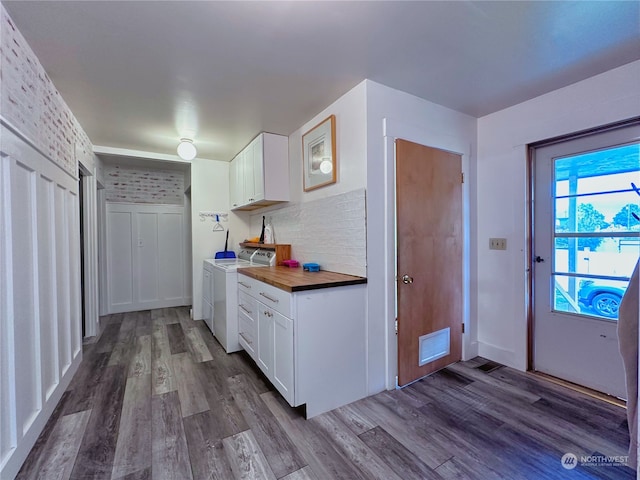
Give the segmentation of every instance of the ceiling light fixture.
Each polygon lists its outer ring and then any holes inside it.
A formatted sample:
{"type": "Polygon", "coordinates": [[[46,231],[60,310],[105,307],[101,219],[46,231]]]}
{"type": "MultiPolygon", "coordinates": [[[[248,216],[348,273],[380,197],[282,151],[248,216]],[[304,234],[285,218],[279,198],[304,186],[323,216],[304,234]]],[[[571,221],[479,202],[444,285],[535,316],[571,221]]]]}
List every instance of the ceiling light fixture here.
{"type": "Polygon", "coordinates": [[[196,157],[197,153],[197,149],[193,143],[193,140],[186,138],[182,138],[177,148],[177,152],[179,157],[184,160],[192,160],[196,157]]]}

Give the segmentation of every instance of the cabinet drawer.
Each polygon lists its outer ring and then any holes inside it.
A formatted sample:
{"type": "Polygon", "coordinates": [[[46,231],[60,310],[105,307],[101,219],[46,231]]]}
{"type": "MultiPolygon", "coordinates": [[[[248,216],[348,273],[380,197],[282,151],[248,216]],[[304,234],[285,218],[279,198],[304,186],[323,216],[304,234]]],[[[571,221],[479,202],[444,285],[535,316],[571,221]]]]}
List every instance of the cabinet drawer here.
{"type": "Polygon", "coordinates": [[[239,342],[241,345],[255,361],[256,353],[255,346],[256,328],[255,320],[240,311],[238,314],[239,342]]]}
{"type": "Polygon", "coordinates": [[[255,299],[243,291],[239,289],[238,296],[238,309],[239,313],[241,312],[255,320],[258,314],[257,309],[257,303],[255,299]]]}
{"type": "Polygon", "coordinates": [[[256,282],[257,284],[255,290],[250,294],[260,302],[287,317],[291,317],[291,293],[261,282],[256,282]]]}

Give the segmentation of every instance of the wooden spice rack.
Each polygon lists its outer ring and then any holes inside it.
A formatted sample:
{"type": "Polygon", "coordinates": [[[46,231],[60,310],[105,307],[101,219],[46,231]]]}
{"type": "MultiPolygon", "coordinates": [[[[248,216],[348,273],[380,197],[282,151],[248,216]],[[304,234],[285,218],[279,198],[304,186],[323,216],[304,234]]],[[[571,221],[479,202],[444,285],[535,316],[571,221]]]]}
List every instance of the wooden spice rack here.
{"type": "Polygon", "coordinates": [[[241,242],[240,245],[241,247],[254,248],[259,248],[267,250],[271,250],[275,251],[276,259],[275,264],[278,266],[282,265],[282,262],[291,258],[291,244],[268,244],[249,242],[241,242]]]}

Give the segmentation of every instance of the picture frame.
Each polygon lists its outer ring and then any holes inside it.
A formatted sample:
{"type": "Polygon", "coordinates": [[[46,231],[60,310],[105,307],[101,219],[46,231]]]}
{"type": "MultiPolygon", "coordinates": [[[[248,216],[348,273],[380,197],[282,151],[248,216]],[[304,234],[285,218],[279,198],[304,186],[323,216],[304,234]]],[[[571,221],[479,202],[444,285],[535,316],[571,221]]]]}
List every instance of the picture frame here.
{"type": "Polygon", "coordinates": [[[311,191],[337,182],[336,134],[336,122],[335,115],[331,115],[308,131],[302,137],[303,159],[303,187],[305,192],[311,191]]]}

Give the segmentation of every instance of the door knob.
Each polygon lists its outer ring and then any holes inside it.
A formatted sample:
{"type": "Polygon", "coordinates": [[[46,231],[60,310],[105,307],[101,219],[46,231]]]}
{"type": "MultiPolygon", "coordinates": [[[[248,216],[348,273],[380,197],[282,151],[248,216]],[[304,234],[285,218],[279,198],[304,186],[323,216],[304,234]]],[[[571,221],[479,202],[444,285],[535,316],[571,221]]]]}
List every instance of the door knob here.
{"type": "Polygon", "coordinates": [[[408,275],[405,274],[402,278],[402,282],[405,284],[412,284],[413,282],[413,278],[408,275]]]}
{"type": "Polygon", "coordinates": [[[535,261],[536,263],[540,263],[544,262],[544,259],[542,257],[538,256],[535,257],[535,261]]]}

